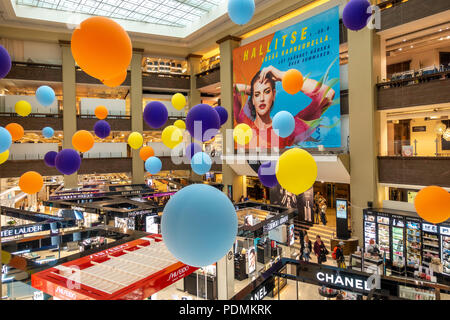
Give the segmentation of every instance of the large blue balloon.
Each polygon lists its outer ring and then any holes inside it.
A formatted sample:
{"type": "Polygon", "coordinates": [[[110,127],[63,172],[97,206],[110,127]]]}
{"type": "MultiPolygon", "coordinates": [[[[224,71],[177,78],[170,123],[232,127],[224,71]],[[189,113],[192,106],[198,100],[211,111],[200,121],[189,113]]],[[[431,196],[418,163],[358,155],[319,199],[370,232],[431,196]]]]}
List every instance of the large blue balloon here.
{"type": "Polygon", "coordinates": [[[161,231],[164,243],[173,256],[185,264],[196,267],[202,267],[210,265],[220,260],[231,249],[236,238],[238,225],[237,216],[234,206],[225,194],[212,186],[201,184],[194,184],[184,188],[171,197],[164,210],[161,223],[161,231]]]}
{"type": "Polygon", "coordinates": [[[103,139],[109,136],[111,131],[111,128],[107,121],[103,120],[100,120],[96,122],[94,126],[94,132],[96,136],[102,139],[103,139]]]}
{"type": "Polygon", "coordinates": [[[351,30],[356,31],[363,29],[367,24],[371,14],[367,12],[370,6],[370,2],[367,0],[350,0],[344,8],[343,13],[343,22],[346,27],[351,30]]]}
{"type": "MultiPolygon", "coordinates": [[[[283,138],[285,138],[291,135],[295,128],[295,120],[291,113],[290,113],[286,111],[280,111],[273,117],[272,126],[273,130],[278,130],[278,135],[283,138]]],[[[277,133],[277,131],[274,132],[277,133]]]]}
{"type": "Polygon", "coordinates": [[[45,138],[52,138],[54,135],[54,130],[50,127],[46,127],[42,129],[42,133],[45,138]]]}
{"type": "Polygon", "coordinates": [[[9,72],[11,68],[12,64],[11,63],[11,58],[7,50],[1,45],[0,46],[0,79],[4,78],[9,72]]]}
{"type": "Polygon", "coordinates": [[[260,180],[263,185],[269,188],[275,187],[278,183],[278,181],[276,177],[276,162],[272,162],[270,161],[264,163],[259,167],[258,172],[258,176],[260,180]]]}
{"type": "Polygon", "coordinates": [[[154,129],[158,129],[162,127],[167,122],[168,118],[168,113],[167,109],[164,104],[158,101],[152,101],[146,105],[143,115],[145,121],[148,125],[149,126],[154,129]]]}
{"type": "Polygon", "coordinates": [[[202,148],[199,144],[195,143],[192,143],[187,146],[185,156],[189,161],[190,162],[192,158],[196,153],[201,152],[202,152],[202,148]]]}
{"type": "Polygon", "coordinates": [[[72,149],[62,149],[58,154],[55,159],[55,163],[56,169],[60,172],[65,175],[70,175],[78,171],[80,167],[81,163],[81,159],[78,152],[72,149]]]}
{"type": "Polygon", "coordinates": [[[0,153],[2,153],[9,149],[12,143],[12,137],[9,131],[6,129],[2,127],[0,127],[0,153]]]}
{"type": "Polygon", "coordinates": [[[212,161],[210,157],[206,153],[202,152],[195,153],[191,160],[191,165],[192,169],[196,174],[201,175],[205,174],[210,171],[212,165],[212,161]]]}
{"type": "Polygon", "coordinates": [[[223,107],[222,106],[218,106],[213,109],[218,113],[220,120],[220,126],[221,126],[227,122],[228,118],[228,114],[227,110],[223,107]]]}
{"type": "Polygon", "coordinates": [[[53,89],[51,87],[47,86],[40,86],[36,91],[36,97],[39,103],[44,106],[48,107],[48,106],[52,105],[55,99],[55,93],[53,89]]]}
{"type": "Polygon", "coordinates": [[[50,151],[45,154],[44,159],[45,164],[50,167],[55,167],[55,165],[56,157],[58,153],[54,151],[50,151]]]}
{"type": "Polygon", "coordinates": [[[161,160],[157,157],[149,157],[145,162],[145,170],[152,174],[156,174],[160,172],[162,168],[162,164],[161,160]]]}
{"type": "Polygon", "coordinates": [[[231,20],[235,23],[239,25],[243,25],[248,23],[252,18],[254,14],[255,8],[255,4],[254,0],[229,0],[228,5],[228,13],[231,20]]]}
{"type": "Polygon", "coordinates": [[[186,119],[186,128],[190,134],[195,140],[205,142],[211,140],[217,134],[220,127],[220,119],[219,115],[210,105],[204,104],[200,104],[193,107],[188,113],[186,119]]]}

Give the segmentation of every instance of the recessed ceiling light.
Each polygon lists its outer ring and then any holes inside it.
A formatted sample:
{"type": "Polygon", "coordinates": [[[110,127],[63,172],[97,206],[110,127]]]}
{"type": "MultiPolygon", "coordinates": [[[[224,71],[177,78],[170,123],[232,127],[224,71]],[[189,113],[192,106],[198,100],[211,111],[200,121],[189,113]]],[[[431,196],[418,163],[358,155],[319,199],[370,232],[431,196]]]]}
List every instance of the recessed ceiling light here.
{"type": "Polygon", "coordinates": [[[408,39],[403,39],[403,42],[406,42],[407,40],[408,39]]]}
{"type": "Polygon", "coordinates": [[[443,31],[441,30],[443,29],[439,29],[439,32],[443,31]]]}
{"type": "Polygon", "coordinates": [[[402,51],[402,48],[399,48],[399,51],[402,51]]]}
{"type": "Polygon", "coordinates": [[[440,40],[438,41],[441,41],[445,38],[442,37],[438,39],[440,40]]]}
{"type": "Polygon", "coordinates": [[[412,45],[409,47],[414,48],[414,46],[412,45]]]}

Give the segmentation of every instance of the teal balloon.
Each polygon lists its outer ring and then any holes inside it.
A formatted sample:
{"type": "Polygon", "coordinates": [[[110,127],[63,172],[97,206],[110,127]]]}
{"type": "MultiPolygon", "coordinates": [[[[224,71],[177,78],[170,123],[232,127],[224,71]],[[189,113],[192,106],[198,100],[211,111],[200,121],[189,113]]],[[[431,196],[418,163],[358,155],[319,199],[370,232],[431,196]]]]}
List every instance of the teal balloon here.
{"type": "Polygon", "coordinates": [[[279,111],[273,118],[272,122],[272,126],[273,130],[278,130],[278,135],[283,138],[285,138],[291,135],[295,128],[295,120],[291,113],[290,113],[286,111],[279,111]]]}
{"type": "Polygon", "coordinates": [[[191,162],[191,167],[194,172],[199,175],[203,175],[210,171],[211,170],[212,162],[211,158],[206,153],[202,152],[198,152],[192,157],[191,162]]]}
{"type": "Polygon", "coordinates": [[[46,127],[42,129],[42,133],[45,138],[52,138],[54,135],[54,130],[50,127],[46,127]]]}
{"type": "Polygon", "coordinates": [[[203,184],[193,184],[184,188],[171,197],[164,209],[161,222],[161,233],[165,245],[175,258],[187,265],[197,267],[202,267],[210,265],[218,261],[227,254],[232,247],[237,235],[238,225],[237,215],[234,206],[226,195],[214,187],[203,184]]]}
{"type": "Polygon", "coordinates": [[[36,97],[39,103],[44,106],[48,107],[48,106],[52,105],[55,99],[55,93],[53,89],[51,87],[47,86],[42,86],[37,89],[36,93],[36,97]]]}
{"type": "Polygon", "coordinates": [[[228,14],[231,20],[236,24],[240,25],[244,25],[248,23],[252,18],[254,14],[255,10],[255,0],[228,0],[228,14]]]}
{"type": "Polygon", "coordinates": [[[152,174],[156,174],[160,172],[162,168],[162,164],[161,160],[157,157],[149,157],[145,162],[145,170],[152,174]]]}
{"type": "Polygon", "coordinates": [[[6,129],[2,127],[0,127],[0,153],[2,153],[9,149],[12,143],[12,137],[9,131],[6,129]]]}

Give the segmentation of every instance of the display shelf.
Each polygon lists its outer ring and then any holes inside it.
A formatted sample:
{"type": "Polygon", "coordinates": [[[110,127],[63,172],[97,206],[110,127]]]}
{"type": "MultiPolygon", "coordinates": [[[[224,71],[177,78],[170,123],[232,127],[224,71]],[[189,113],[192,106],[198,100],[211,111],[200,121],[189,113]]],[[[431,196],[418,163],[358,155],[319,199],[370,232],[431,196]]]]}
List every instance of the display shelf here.
{"type": "Polygon", "coordinates": [[[448,236],[442,235],[441,244],[441,259],[443,266],[443,273],[447,275],[450,275],[450,236],[448,236]]]}

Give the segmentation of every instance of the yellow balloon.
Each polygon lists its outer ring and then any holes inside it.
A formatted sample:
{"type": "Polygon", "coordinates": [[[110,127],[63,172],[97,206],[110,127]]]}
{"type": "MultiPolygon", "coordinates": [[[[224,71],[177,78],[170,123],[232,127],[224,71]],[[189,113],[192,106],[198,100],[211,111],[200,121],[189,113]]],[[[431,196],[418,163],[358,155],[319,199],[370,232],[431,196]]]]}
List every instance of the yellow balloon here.
{"type": "Polygon", "coordinates": [[[162,140],[165,146],[166,146],[171,149],[175,148],[177,145],[181,143],[183,139],[183,135],[180,129],[173,125],[165,128],[162,133],[162,140]]]}
{"type": "Polygon", "coordinates": [[[28,116],[31,113],[32,109],[32,108],[29,102],[22,100],[20,101],[18,101],[15,105],[15,110],[17,114],[24,117],[28,116]]]}
{"type": "Polygon", "coordinates": [[[298,148],[294,148],[284,152],[279,158],[276,167],[276,176],[279,183],[283,188],[292,193],[298,195],[310,189],[316,180],[317,176],[317,165],[312,155],[303,149],[298,148]]]}
{"type": "Polygon", "coordinates": [[[8,264],[10,261],[12,257],[10,253],[6,251],[3,251],[2,249],[1,254],[1,263],[4,264],[8,264]]]}
{"type": "Polygon", "coordinates": [[[177,93],[173,95],[171,101],[174,108],[178,110],[182,110],[186,105],[186,99],[184,95],[180,93],[177,93]]]}
{"type": "Polygon", "coordinates": [[[6,150],[6,151],[0,154],[0,164],[2,164],[7,161],[7,160],[9,157],[9,150],[6,150]]]}
{"type": "Polygon", "coordinates": [[[132,149],[139,149],[143,144],[143,138],[141,134],[137,132],[134,132],[130,134],[128,138],[128,143],[132,149]]]}
{"type": "Polygon", "coordinates": [[[182,120],[178,120],[174,122],[174,126],[175,126],[180,129],[183,130],[187,129],[186,128],[186,125],[184,121],[182,120]]]}
{"type": "Polygon", "coordinates": [[[240,145],[245,145],[249,143],[252,140],[253,136],[253,132],[251,128],[246,124],[241,123],[234,128],[233,135],[235,142],[240,145]]]}

